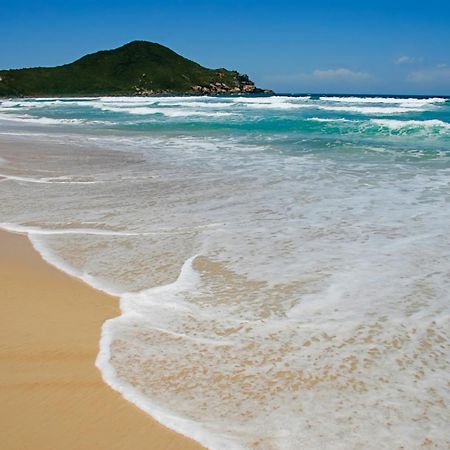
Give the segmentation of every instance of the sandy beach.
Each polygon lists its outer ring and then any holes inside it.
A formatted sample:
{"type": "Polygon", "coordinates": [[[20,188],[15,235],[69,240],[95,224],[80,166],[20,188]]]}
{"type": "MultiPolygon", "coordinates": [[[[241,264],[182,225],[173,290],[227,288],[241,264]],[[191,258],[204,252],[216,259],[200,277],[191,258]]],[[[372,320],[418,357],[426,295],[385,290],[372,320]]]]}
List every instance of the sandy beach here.
{"type": "Polygon", "coordinates": [[[303,449],[450,449],[450,387],[450,253],[448,179],[450,171],[450,101],[443,97],[300,95],[193,97],[179,95],[158,97],[28,98],[0,100],[0,229],[11,233],[0,237],[1,358],[0,377],[0,450],[190,449],[197,446],[189,438],[210,449],[294,450],[303,449]]]}
{"type": "Polygon", "coordinates": [[[201,448],[198,444],[165,428],[128,402],[104,383],[95,365],[101,326],[104,321],[119,314],[117,299],[96,291],[82,282],[70,277],[44,262],[25,236],[0,232],[0,300],[1,304],[0,393],[1,447],[6,450],[73,449],[81,450],[122,449],[188,450],[201,448]]]}

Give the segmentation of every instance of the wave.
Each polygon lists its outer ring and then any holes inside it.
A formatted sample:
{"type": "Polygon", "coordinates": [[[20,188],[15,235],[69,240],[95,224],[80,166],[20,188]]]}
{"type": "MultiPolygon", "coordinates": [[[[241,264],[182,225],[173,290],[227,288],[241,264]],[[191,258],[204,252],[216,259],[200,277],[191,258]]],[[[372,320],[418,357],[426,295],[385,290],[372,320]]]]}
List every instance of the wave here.
{"type": "Polygon", "coordinates": [[[36,227],[29,227],[8,223],[0,223],[0,229],[13,233],[26,234],[34,248],[46,262],[67,274],[83,281],[94,288],[113,296],[122,296],[125,292],[108,282],[93,276],[68,264],[65,260],[51,251],[43,239],[46,235],[65,234],[57,232],[62,231],[70,232],[70,230],[47,230],[36,227]]]}
{"type": "Polygon", "coordinates": [[[323,96],[313,100],[310,95],[297,97],[289,96],[264,96],[260,97],[230,96],[219,97],[215,96],[157,97],[95,97],[83,99],[35,99],[31,100],[13,99],[0,103],[0,110],[6,114],[0,114],[0,119],[5,120],[27,122],[39,124],[97,124],[120,125],[120,122],[95,120],[63,117],[62,118],[46,117],[45,113],[40,118],[27,114],[9,114],[37,107],[42,112],[45,106],[56,107],[58,111],[66,106],[76,107],[78,112],[83,113],[86,108],[115,113],[121,113],[131,116],[163,116],[169,118],[177,118],[202,117],[211,119],[244,114],[246,110],[253,111],[261,110],[261,114],[266,110],[293,112],[297,110],[312,109],[334,112],[369,115],[391,115],[421,112],[436,109],[448,100],[442,97],[420,98],[371,97],[357,97],[323,96]]]}
{"type": "Polygon", "coordinates": [[[215,111],[209,112],[198,111],[182,110],[160,110],[158,112],[168,117],[187,117],[192,116],[215,117],[224,117],[236,115],[234,113],[226,112],[219,112],[215,111]]]}
{"type": "Polygon", "coordinates": [[[109,106],[102,104],[91,104],[92,107],[99,109],[103,111],[118,112],[131,114],[136,115],[147,115],[156,114],[160,112],[154,108],[146,107],[125,107],[109,106]]]}
{"type": "Polygon", "coordinates": [[[161,105],[174,107],[211,108],[232,107],[238,105],[259,105],[263,106],[272,105],[283,105],[288,104],[295,105],[311,98],[309,96],[295,97],[283,96],[261,97],[224,97],[202,96],[187,96],[185,97],[153,97],[137,98],[123,97],[119,98],[115,97],[105,97],[90,103],[90,106],[107,108],[114,107],[122,108],[122,107],[157,106],[161,105]]]}
{"type": "MultiPolygon", "coordinates": [[[[96,364],[102,375],[103,380],[127,400],[141,409],[162,424],[175,431],[196,440],[203,445],[212,448],[230,448],[230,440],[206,431],[202,425],[195,421],[177,415],[172,411],[154,402],[136,388],[120,378],[111,362],[111,351],[113,340],[115,336],[114,332],[117,327],[126,326],[137,318],[141,317],[139,303],[159,305],[164,310],[191,311],[193,307],[188,303],[183,301],[178,294],[184,291],[194,290],[199,280],[199,276],[193,267],[193,261],[198,255],[189,258],[183,265],[176,281],[170,284],[156,287],[139,292],[127,292],[102,279],[95,277],[84,271],[77,269],[62,258],[50,250],[44,239],[46,235],[86,232],[92,231],[96,234],[107,234],[102,230],[83,229],[61,230],[48,230],[36,227],[28,227],[6,223],[0,223],[0,228],[10,232],[26,234],[34,248],[46,262],[67,274],[81,280],[95,289],[120,298],[121,315],[105,322],[102,327],[96,364]],[[160,298],[165,298],[163,303],[160,298]]],[[[194,338],[202,343],[220,345],[231,345],[230,340],[218,343],[208,339],[194,338]]],[[[158,331],[164,333],[172,333],[162,328],[152,327],[158,331]]],[[[190,338],[186,335],[177,334],[176,338],[190,338]]],[[[114,232],[110,234],[118,235],[120,233],[114,232]]]]}
{"type": "Polygon", "coordinates": [[[0,109],[4,110],[8,110],[21,107],[28,108],[40,108],[47,107],[51,105],[55,105],[64,104],[63,100],[41,101],[32,100],[16,101],[9,100],[7,101],[0,101],[0,109]]]}
{"type": "MultiPolygon", "coordinates": [[[[37,97],[30,100],[33,101],[58,101],[62,103],[79,102],[86,102],[86,101],[98,99],[100,97],[37,97]]],[[[27,101],[29,100],[25,100],[23,101],[27,101]]]]}
{"type": "Polygon", "coordinates": [[[33,226],[28,226],[5,222],[3,223],[0,222],[0,227],[8,231],[16,233],[23,233],[35,235],[57,236],[58,235],[87,235],[110,236],[136,237],[141,236],[156,236],[164,234],[168,235],[175,234],[180,232],[213,228],[218,226],[221,224],[211,223],[211,224],[188,227],[178,227],[175,229],[159,229],[152,231],[146,231],[138,232],[114,230],[97,228],[45,228],[33,226]]]}
{"type": "Polygon", "coordinates": [[[233,97],[232,100],[235,103],[244,103],[257,104],[280,103],[308,100],[312,97],[308,96],[301,96],[297,97],[291,96],[272,96],[266,97],[233,97]]]}
{"type": "Polygon", "coordinates": [[[228,108],[233,106],[233,102],[226,102],[210,101],[206,102],[198,101],[184,101],[182,102],[174,101],[172,102],[164,102],[164,106],[178,107],[199,108],[206,108],[210,109],[221,108],[228,108]]]}
{"type": "MultiPolygon", "coordinates": [[[[34,248],[46,262],[67,274],[83,281],[87,284],[98,290],[106,293],[110,295],[120,297],[124,292],[123,290],[119,289],[106,281],[102,280],[74,267],[50,250],[46,244],[38,234],[34,232],[29,232],[23,231],[22,233],[27,234],[28,237],[34,248]]],[[[4,224],[0,224],[0,228],[4,228],[8,231],[13,231],[3,227],[4,224]]]]}
{"type": "Polygon", "coordinates": [[[8,231],[16,233],[24,233],[36,235],[58,235],[81,234],[88,235],[111,236],[138,236],[143,234],[141,233],[127,232],[94,228],[57,228],[49,229],[38,227],[20,225],[9,223],[0,223],[0,227],[8,231]]]}
{"type": "Polygon", "coordinates": [[[334,125],[340,128],[340,132],[344,134],[350,133],[366,133],[371,134],[375,133],[381,136],[389,134],[406,135],[419,134],[425,136],[447,135],[450,131],[450,123],[445,122],[437,119],[423,120],[376,119],[360,120],[352,120],[344,118],[329,118],[311,117],[305,121],[323,123],[325,127],[327,124],[334,125]]]}
{"type": "Polygon", "coordinates": [[[102,110],[107,111],[124,113],[132,115],[163,115],[167,117],[188,117],[193,116],[216,117],[222,117],[234,115],[234,114],[229,112],[213,111],[210,112],[185,109],[156,108],[146,107],[135,107],[129,108],[123,107],[107,106],[104,105],[100,106],[93,106],[102,110]]]}
{"type": "MultiPolygon", "coordinates": [[[[117,331],[134,323],[138,320],[142,320],[144,316],[138,305],[142,302],[148,305],[154,304],[157,309],[165,310],[174,308],[178,310],[183,309],[189,312],[193,306],[180,299],[183,292],[195,290],[200,277],[193,267],[193,262],[198,255],[195,255],[187,260],[183,265],[176,281],[170,284],[149,289],[139,293],[128,293],[121,296],[121,308],[122,314],[118,317],[108,320],[103,324],[100,341],[100,349],[96,359],[96,365],[102,374],[103,380],[126,399],[167,427],[181,434],[192,438],[208,448],[227,448],[231,450],[241,448],[241,445],[231,445],[230,439],[207,431],[198,421],[188,419],[175,414],[170,410],[154,402],[137,388],[124,380],[118,375],[115,367],[111,364],[112,356],[111,351],[117,331]]],[[[174,334],[169,330],[162,329],[153,325],[152,329],[163,333],[174,334]]],[[[188,338],[188,336],[177,334],[178,339],[188,338]]],[[[228,341],[219,345],[231,345],[228,341]]],[[[207,343],[211,345],[211,339],[206,339],[207,343]]],[[[196,338],[201,341],[205,339],[196,338]]]]}
{"type": "Polygon", "coordinates": [[[4,114],[0,114],[0,120],[8,121],[21,122],[33,123],[40,124],[45,124],[49,125],[54,124],[84,124],[88,122],[87,120],[75,119],[58,119],[46,117],[35,117],[26,114],[22,115],[4,114]]]}
{"type": "Polygon", "coordinates": [[[394,107],[356,106],[326,106],[318,105],[317,107],[322,110],[340,112],[345,112],[363,114],[371,115],[375,114],[382,115],[390,115],[407,113],[416,112],[426,111],[426,108],[412,107],[394,107]]]}
{"type": "Polygon", "coordinates": [[[49,177],[39,178],[27,177],[11,175],[4,174],[0,174],[0,177],[6,180],[16,181],[29,183],[50,184],[94,184],[103,183],[103,181],[93,180],[77,180],[69,178],[64,176],[58,177],[49,177]]]}
{"type": "Polygon", "coordinates": [[[270,97],[258,97],[254,98],[248,97],[233,98],[233,102],[235,106],[256,109],[294,109],[308,108],[315,107],[315,103],[308,103],[310,96],[299,97],[277,96],[270,97]]]}
{"type": "Polygon", "coordinates": [[[312,117],[305,120],[310,121],[311,121],[327,123],[342,122],[356,122],[354,121],[349,119],[343,118],[326,118],[312,117]]]}
{"type": "Polygon", "coordinates": [[[156,96],[146,97],[141,97],[119,96],[117,97],[101,97],[93,99],[105,103],[128,103],[131,101],[135,103],[154,103],[158,102],[159,103],[170,102],[176,100],[182,101],[185,100],[215,99],[218,97],[214,97],[202,96],[204,97],[196,96],[174,96],[160,97],[156,96]]]}
{"type": "Polygon", "coordinates": [[[8,100],[0,101],[0,109],[5,111],[20,108],[26,108],[30,109],[41,108],[45,108],[51,106],[59,106],[74,105],[83,106],[88,104],[93,101],[98,100],[97,98],[53,98],[49,99],[43,98],[32,98],[34,99],[14,100],[8,100]]]}
{"type": "Polygon", "coordinates": [[[319,97],[320,100],[325,101],[329,101],[341,103],[356,103],[360,104],[364,103],[375,104],[399,104],[405,107],[412,106],[412,107],[417,106],[430,105],[438,103],[445,103],[448,99],[440,97],[426,98],[400,98],[390,97],[392,98],[384,97],[356,97],[352,96],[346,97],[328,96],[319,97]]]}
{"type": "Polygon", "coordinates": [[[416,120],[406,120],[384,119],[371,119],[370,122],[384,128],[397,131],[400,130],[438,130],[450,130],[450,123],[445,122],[437,119],[426,120],[422,121],[416,120]]]}
{"type": "Polygon", "coordinates": [[[288,110],[292,110],[306,108],[312,108],[317,107],[312,104],[290,103],[247,103],[242,105],[247,108],[254,109],[269,109],[288,110]]]}

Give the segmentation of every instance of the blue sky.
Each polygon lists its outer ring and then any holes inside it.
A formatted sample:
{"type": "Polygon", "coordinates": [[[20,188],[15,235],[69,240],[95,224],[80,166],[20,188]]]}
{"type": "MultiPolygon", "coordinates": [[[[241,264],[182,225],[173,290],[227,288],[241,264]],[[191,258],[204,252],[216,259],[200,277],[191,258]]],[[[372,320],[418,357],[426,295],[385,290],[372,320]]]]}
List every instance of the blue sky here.
{"type": "Polygon", "coordinates": [[[131,40],[139,39],[158,42],[208,67],[225,67],[247,73],[259,86],[272,88],[279,92],[450,94],[450,0],[406,1],[401,0],[315,1],[197,1],[159,0],[152,1],[20,0],[2,0],[0,7],[1,38],[0,43],[0,68],[9,68],[56,65],[70,62],[87,53],[119,46],[131,40]]]}

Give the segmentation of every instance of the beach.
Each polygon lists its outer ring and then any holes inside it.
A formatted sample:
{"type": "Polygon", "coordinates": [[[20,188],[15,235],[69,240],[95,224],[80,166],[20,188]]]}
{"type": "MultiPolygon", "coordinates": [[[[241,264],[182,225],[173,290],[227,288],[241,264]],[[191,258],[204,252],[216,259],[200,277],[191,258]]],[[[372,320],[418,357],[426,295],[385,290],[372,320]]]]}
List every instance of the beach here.
{"type": "Polygon", "coordinates": [[[449,247],[450,101],[443,97],[273,95],[269,96],[37,98],[0,100],[0,228],[17,234],[2,234],[2,378],[3,444],[6,449],[187,449],[196,444],[166,430],[163,425],[213,450],[384,449],[448,448],[450,348],[449,323],[449,247]]]}
{"type": "Polygon", "coordinates": [[[110,449],[156,450],[201,449],[199,444],[164,427],[122,397],[105,384],[95,364],[98,349],[101,327],[104,321],[120,314],[118,299],[100,292],[47,264],[33,248],[26,236],[0,231],[1,336],[0,359],[0,420],[2,424],[0,435],[1,447],[8,450],[35,450],[62,449],[93,450],[110,449]]]}

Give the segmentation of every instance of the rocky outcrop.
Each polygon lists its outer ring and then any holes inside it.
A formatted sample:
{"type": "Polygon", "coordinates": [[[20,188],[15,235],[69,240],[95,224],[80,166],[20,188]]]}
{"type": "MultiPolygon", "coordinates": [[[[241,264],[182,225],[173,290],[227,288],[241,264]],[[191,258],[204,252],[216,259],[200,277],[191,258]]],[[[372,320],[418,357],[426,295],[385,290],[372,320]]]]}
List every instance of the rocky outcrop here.
{"type": "MultiPolygon", "coordinates": [[[[273,91],[268,89],[263,89],[256,87],[252,81],[248,80],[243,81],[239,79],[238,81],[229,83],[219,82],[219,81],[202,85],[193,85],[191,88],[191,92],[186,92],[186,94],[191,93],[201,95],[236,94],[273,94],[273,91]]],[[[164,95],[169,95],[174,93],[167,90],[151,90],[137,86],[135,88],[135,94],[141,96],[164,95]]]]}
{"type": "Polygon", "coordinates": [[[210,83],[207,85],[196,85],[192,86],[192,92],[198,94],[202,95],[219,94],[256,94],[260,93],[267,94],[271,94],[274,92],[271,90],[258,88],[246,75],[242,75],[238,74],[235,81],[231,83],[218,82],[210,83]]]}

